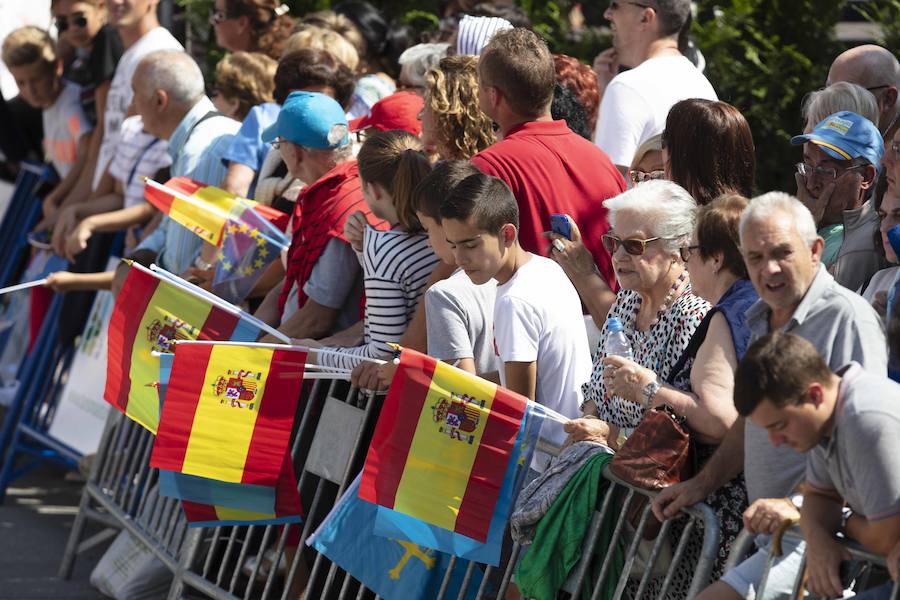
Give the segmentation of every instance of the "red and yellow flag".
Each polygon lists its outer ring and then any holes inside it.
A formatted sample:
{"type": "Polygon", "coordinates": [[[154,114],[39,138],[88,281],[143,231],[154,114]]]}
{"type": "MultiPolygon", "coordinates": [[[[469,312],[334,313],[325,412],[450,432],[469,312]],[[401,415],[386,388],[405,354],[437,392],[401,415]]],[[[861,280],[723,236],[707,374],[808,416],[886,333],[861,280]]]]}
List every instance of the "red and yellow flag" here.
{"type": "Polygon", "coordinates": [[[241,197],[216,187],[197,182],[186,177],[175,177],[163,184],[147,179],[143,196],[152,205],[175,221],[192,231],[205,241],[218,247],[222,245],[224,229],[228,220],[239,221],[244,210],[252,208],[282,231],[287,227],[288,215],[278,210],[241,197]]]}
{"type": "Polygon", "coordinates": [[[297,522],[302,520],[303,515],[293,463],[290,454],[286,454],[282,466],[282,470],[276,489],[274,513],[261,513],[187,501],[182,501],[182,507],[190,527],[204,527],[252,524],[261,525],[297,522]]]}
{"type": "Polygon", "coordinates": [[[364,466],[359,496],[363,499],[485,543],[513,446],[527,405],[527,399],[492,383],[412,350],[403,349],[398,368],[383,406],[364,466]]]}
{"type": "Polygon", "coordinates": [[[303,381],[306,352],[298,349],[276,349],[267,347],[209,343],[205,344],[181,344],[177,346],[150,465],[156,468],[226,482],[276,487],[286,452],[303,381]]]}
{"type": "Polygon", "coordinates": [[[159,398],[157,388],[159,380],[159,359],[152,356],[151,352],[173,352],[176,340],[214,340],[255,341],[261,330],[251,322],[214,305],[210,302],[156,276],[140,266],[132,266],[122,290],[116,299],[108,330],[108,358],[106,387],[104,393],[105,400],[155,434],[159,421],[159,398]]]}

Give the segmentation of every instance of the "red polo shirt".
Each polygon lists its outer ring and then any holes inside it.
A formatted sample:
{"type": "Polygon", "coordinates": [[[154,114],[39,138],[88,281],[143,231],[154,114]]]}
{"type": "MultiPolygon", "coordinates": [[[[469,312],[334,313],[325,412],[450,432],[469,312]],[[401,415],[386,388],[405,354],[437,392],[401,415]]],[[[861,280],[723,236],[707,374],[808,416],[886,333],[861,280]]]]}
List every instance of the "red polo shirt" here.
{"type": "Polygon", "coordinates": [[[601,202],[626,191],[625,181],[606,154],[591,142],[572,132],[563,120],[540,122],[528,122],[515,127],[500,141],[472,158],[472,163],[486,174],[498,177],[509,185],[518,202],[520,215],[519,240],[525,250],[546,256],[548,243],[541,233],[550,230],[550,214],[557,213],[570,215],[579,227],[585,245],[592,255],[604,279],[615,290],[616,284],[609,253],[602,247],[601,236],[608,231],[607,211],[601,202]]]}

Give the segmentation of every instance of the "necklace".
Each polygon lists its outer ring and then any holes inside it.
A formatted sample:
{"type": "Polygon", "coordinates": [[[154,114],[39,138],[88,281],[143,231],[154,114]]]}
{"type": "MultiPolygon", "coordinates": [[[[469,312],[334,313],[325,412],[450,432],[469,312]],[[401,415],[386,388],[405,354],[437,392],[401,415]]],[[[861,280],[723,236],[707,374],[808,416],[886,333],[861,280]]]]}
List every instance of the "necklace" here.
{"type": "MultiPolygon", "coordinates": [[[[679,291],[686,280],[687,280],[688,274],[685,269],[679,276],[670,288],[662,304],[660,305],[654,318],[650,323],[650,328],[654,327],[660,320],[663,313],[669,309],[671,305],[677,297],[679,291]]],[[[638,303],[636,311],[639,312],[643,301],[643,299],[638,295],[638,303]]]]}

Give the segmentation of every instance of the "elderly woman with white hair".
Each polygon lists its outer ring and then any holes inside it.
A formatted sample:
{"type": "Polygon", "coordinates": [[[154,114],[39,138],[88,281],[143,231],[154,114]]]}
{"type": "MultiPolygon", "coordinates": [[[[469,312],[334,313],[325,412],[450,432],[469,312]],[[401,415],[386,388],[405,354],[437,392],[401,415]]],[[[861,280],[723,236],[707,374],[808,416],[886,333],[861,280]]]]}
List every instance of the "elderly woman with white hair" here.
{"type": "MultiPolygon", "coordinates": [[[[636,428],[650,408],[665,406],[684,419],[693,439],[696,462],[703,463],[711,456],[738,415],[731,402],[735,365],[748,344],[749,330],[742,314],[757,299],[738,248],[738,222],[747,200],[735,195],[722,197],[699,209],[686,190],[669,181],[648,181],[605,203],[612,228],[605,238],[621,288],[608,316],[618,318],[632,346],[634,360],[605,354],[602,345],[597,351],[591,380],[583,386],[586,416],[567,426],[574,439],[602,438],[609,427],[608,443],[615,448],[618,428],[636,428]]],[[[748,499],[741,475],[706,499],[719,520],[723,541],[715,567],[717,575],[723,566],[733,539],[742,527],[742,514],[748,499]]],[[[702,547],[702,535],[691,536],[665,597],[680,598],[686,594],[702,547]]],[[[669,532],[671,543],[676,544],[685,523],[675,522],[669,532]]],[[[662,577],[651,580],[646,597],[657,596],[662,577]]],[[[609,334],[605,326],[602,340],[609,334]]]]}

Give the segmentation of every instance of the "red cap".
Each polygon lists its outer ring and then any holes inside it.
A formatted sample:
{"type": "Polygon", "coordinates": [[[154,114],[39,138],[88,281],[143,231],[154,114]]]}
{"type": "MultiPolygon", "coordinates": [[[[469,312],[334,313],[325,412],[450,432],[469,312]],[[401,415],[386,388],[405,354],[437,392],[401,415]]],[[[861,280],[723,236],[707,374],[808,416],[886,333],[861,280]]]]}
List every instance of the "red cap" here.
{"type": "Polygon", "coordinates": [[[371,127],[381,131],[385,131],[398,129],[407,131],[417,136],[421,134],[422,126],[419,114],[424,106],[424,100],[414,92],[408,91],[402,91],[383,98],[372,106],[370,114],[354,119],[349,122],[350,131],[355,132],[371,127]]]}

